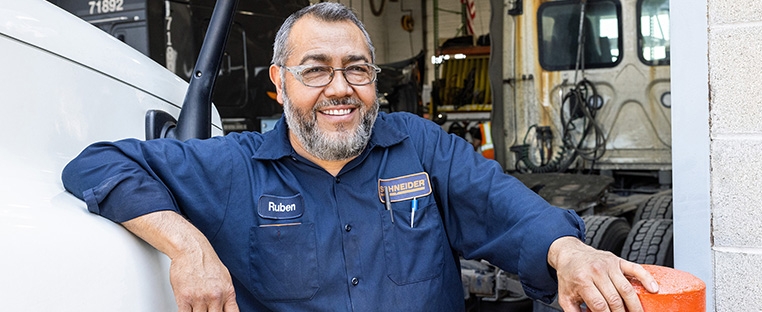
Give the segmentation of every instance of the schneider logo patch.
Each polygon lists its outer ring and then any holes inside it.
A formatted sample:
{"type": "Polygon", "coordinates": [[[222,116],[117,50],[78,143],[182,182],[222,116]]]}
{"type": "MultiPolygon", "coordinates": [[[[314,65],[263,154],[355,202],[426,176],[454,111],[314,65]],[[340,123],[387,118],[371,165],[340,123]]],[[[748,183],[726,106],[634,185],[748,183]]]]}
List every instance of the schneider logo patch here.
{"type": "Polygon", "coordinates": [[[388,179],[379,179],[378,186],[378,191],[381,202],[385,203],[385,196],[384,192],[388,187],[389,193],[390,201],[395,202],[420,198],[429,195],[431,192],[431,187],[429,177],[426,172],[421,172],[419,173],[388,179]]]}
{"type": "Polygon", "coordinates": [[[304,204],[302,194],[298,194],[293,196],[285,197],[269,195],[263,195],[259,198],[258,207],[258,213],[260,217],[270,219],[291,219],[301,217],[304,212],[304,204]]]}

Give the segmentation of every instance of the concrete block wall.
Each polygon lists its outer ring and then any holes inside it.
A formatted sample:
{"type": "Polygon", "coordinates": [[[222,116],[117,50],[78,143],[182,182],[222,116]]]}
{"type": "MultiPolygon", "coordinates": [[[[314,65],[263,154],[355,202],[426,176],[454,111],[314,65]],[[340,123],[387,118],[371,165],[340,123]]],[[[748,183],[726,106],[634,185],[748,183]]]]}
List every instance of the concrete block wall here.
{"type": "Polygon", "coordinates": [[[714,286],[716,311],[762,311],[762,297],[758,294],[762,283],[762,208],[762,111],[762,0],[707,0],[710,119],[710,157],[711,179],[712,244],[715,277],[714,286]]]}

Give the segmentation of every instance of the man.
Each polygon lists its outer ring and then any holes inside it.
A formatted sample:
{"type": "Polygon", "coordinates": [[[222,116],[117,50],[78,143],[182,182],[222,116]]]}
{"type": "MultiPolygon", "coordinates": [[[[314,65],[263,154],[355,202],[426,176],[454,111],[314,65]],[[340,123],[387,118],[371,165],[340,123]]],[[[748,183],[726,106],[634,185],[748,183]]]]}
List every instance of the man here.
{"type": "Polygon", "coordinates": [[[267,133],[235,133],[206,140],[160,140],[146,141],[130,140],[93,144],[63,170],[65,188],[86,201],[89,210],[119,223],[170,257],[170,278],[180,311],[353,311],[464,311],[458,257],[485,259],[520,276],[527,295],[549,302],[557,293],[562,307],[574,312],[584,300],[592,311],[635,311],[641,311],[638,299],[624,274],[636,277],[653,292],[658,288],[650,275],[639,266],[582,244],[582,220],[572,212],[552,207],[510,176],[504,174],[496,162],[485,160],[464,140],[450,136],[433,123],[409,114],[379,114],[376,100],[374,50],[368,35],[353,13],[338,3],[321,3],[299,11],[286,20],[276,38],[270,76],[286,113],[274,130],[267,133]]]}

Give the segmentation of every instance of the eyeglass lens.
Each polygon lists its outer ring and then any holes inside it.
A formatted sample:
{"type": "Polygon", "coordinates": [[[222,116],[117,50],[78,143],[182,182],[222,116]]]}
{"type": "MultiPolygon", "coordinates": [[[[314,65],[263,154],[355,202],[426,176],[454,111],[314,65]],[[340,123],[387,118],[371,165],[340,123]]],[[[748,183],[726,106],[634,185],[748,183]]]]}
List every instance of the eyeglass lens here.
{"type": "Polygon", "coordinates": [[[348,83],[354,85],[366,85],[372,82],[375,78],[375,69],[368,65],[353,65],[342,69],[342,68],[335,69],[329,66],[315,66],[303,69],[300,73],[304,84],[308,86],[318,87],[328,85],[332,80],[336,71],[342,71],[345,78],[348,83]]]}

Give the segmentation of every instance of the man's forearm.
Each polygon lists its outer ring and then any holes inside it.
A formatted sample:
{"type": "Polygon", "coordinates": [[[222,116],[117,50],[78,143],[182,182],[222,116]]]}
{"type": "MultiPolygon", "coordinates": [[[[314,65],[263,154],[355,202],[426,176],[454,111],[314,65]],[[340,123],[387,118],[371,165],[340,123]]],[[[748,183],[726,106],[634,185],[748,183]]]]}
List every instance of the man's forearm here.
{"type": "Polygon", "coordinates": [[[157,211],[123,222],[122,225],[131,232],[150,244],[157,249],[173,259],[180,255],[190,255],[213,250],[209,242],[201,232],[181,215],[173,211],[157,211]]]}
{"type": "Polygon", "coordinates": [[[141,216],[122,223],[124,227],[167,255],[172,261],[170,268],[170,279],[179,311],[228,311],[237,312],[238,308],[235,299],[235,293],[230,275],[227,269],[222,263],[206,237],[182,216],[172,211],[158,211],[141,216]]]}

